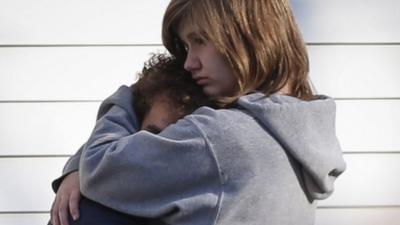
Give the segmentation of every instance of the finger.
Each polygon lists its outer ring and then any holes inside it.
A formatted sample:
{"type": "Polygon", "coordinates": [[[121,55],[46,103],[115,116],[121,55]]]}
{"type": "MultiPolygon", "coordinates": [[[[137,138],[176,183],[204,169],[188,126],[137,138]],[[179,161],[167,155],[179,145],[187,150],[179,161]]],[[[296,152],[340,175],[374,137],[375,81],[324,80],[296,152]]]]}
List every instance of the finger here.
{"type": "Polygon", "coordinates": [[[51,219],[52,225],[59,225],[58,213],[59,207],[59,199],[57,196],[53,203],[51,210],[51,219]]]}
{"type": "Polygon", "coordinates": [[[52,225],[54,225],[53,218],[53,211],[55,204],[55,199],[54,199],[51,205],[50,214],[50,221],[52,225]]]}
{"type": "Polygon", "coordinates": [[[60,206],[58,212],[58,216],[61,225],[69,225],[68,220],[68,197],[62,197],[60,202],[60,206]]]}
{"type": "Polygon", "coordinates": [[[81,196],[80,191],[76,191],[78,192],[73,192],[70,197],[69,202],[69,209],[72,216],[74,220],[77,220],[79,217],[79,203],[81,196]]]}

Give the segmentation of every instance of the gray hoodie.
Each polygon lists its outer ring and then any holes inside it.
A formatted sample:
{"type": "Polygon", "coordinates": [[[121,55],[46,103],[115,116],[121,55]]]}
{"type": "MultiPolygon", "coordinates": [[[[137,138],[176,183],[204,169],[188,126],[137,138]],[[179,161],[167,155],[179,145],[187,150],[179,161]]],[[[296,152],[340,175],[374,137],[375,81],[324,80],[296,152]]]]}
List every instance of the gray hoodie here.
{"type": "MultiPolygon", "coordinates": [[[[316,208],[316,200],[328,197],[333,191],[334,180],[345,170],[345,164],[335,132],[335,102],[327,96],[318,96],[317,100],[303,101],[296,98],[280,95],[273,95],[267,98],[260,92],[241,97],[234,108],[217,110],[207,107],[202,107],[156,135],[145,131],[138,131],[138,122],[132,106],[133,97],[129,88],[123,85],[117,92],[103,102],[100,108],[97,123],[88,141],[76,155],[72,157],[65,167],[64,175],[79,168],[82,193],[90,199],[122,212],[137,216],[161,219],[165,224],[206,225],[216,224],[221,225],[260,225],[264,224],[277,225],[313,225],[316,208]]],[[[53,184],[57,189],[60,179],[53,184]]]]}

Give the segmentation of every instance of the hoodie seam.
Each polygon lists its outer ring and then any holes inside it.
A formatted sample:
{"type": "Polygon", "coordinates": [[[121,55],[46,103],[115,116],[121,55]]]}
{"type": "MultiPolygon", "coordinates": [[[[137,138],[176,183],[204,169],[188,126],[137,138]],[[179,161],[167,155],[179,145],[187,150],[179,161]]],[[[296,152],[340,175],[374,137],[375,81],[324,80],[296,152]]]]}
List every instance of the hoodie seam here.
{"type": "Polygon", "coordinates": [[[218,188],[219,186],[218,201],[216,207],[216,211],[214,216],[214,220],[212,224],[215,225],[217,222],[219,218],[221,209],[223,194],[223,189],[222,185],[223,185],[221,173],[221,169],[217,158],[215,153],[211,145],[210,146],[210,142],[205,134],[205,132],[199,127],[197,123],[198,121],[193,117],[192,116],[190,121],[197,129],[198,130],[205,141],[207,149],[207,151],[211,156],[214,162],[217,169],[217,173],[219,180],[218,188]]]}

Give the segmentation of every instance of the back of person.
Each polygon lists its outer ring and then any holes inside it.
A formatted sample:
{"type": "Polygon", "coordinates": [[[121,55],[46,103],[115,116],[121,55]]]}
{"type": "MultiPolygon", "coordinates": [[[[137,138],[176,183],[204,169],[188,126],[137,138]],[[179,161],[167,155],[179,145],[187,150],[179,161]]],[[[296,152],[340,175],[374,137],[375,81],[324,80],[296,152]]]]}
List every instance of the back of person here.
{"type": "Polygon", "coordinates": [[[305,225],[314,223],[316,200],[327,197],[332,191],[332,185],[329,176],[321,177],[310,175],[326,169],[332,170],[331,164],[340,165],[337,169],[338,174],[345,169],[345,165],[339,157],[329,159],[330,154],[340,150],[334,131],[331,108],[335,106],[332,99],[322,97],[318,100],[306,102],[287,96],[275,95],[268,98],[259,98],[263,94],[257,93],[240,99],[236,109],[228,109],[214,110],[210,108],[204,107],[196,111],[192,117],[199,129],[203,131],[211,154],[214,154],[220,178],[220,193],[218,206],[216,210],[217,216],[215,224],[276,224],[283,225],[288,224],[305,225]],[[324,148],[325,155],[318,155],[313,148],[324,148]],[[304,132],[298,133],[296,127],[300,128],[304,132]],[[322,161],[326,166],[319,165],[322,161]],[[326,133],[332,134],[326,138],[326,133]],[[284,123],[283,117],[289,124],[284,123]]]}

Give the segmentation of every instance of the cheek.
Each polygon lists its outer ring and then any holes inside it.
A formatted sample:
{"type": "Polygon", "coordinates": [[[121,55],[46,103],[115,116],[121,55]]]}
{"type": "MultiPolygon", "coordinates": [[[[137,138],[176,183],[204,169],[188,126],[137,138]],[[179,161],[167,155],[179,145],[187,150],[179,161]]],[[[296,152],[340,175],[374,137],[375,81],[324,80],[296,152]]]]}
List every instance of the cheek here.
{"type": "Polygon", "coordinates": [[[149,121],[147,116],[146,115],[143,119],[141,126],[140,130],[141,129],[142,130],[149,125],[149,121]]]}
{"type": "Polygon", "coordinates": [[[237,79],[234,75],[231,69],[226,66],[225,68],[224,66],[224,70],[220,71],[220,78],[221,88],[223,89],[223,93],[229,95],[233,94],[233,93],[236,89],[237,83],[237,79]]]}

